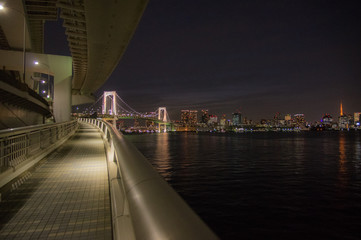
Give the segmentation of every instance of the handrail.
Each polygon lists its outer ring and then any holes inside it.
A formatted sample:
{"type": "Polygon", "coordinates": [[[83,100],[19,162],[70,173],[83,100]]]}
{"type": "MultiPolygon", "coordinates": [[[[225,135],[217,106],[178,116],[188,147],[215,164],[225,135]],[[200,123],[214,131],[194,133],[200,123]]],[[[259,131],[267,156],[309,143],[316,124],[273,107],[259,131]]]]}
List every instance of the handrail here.
{"type": "MultiPolygon", "coordinates": [[[[72,121],[52,124],[46,124],[2,130],[0,132],[0,173],[7,171],[10,169],[15,170],[29,160],[33,160],[48,153],[64,141],[74,133],[77,128],[78,124],[76,120],[72,121]]],[[[21,173],[19,172],[16,174],[11,174],[15,177],[21,173]]]]}
{"type": "Polygon", "coordinates": [[[44,129],[71,123],[75,123],[78,121],[74,120],[70,122],[51,123],[46,124],[42,124],[27,126],[15,128],[12,128],[0,130],[0,138],[4,137],[9,136],[15,135],[37,130],[44,129]]]}
{"type": "MultiPolygon", "coordinates": [[[[88,123],[98,127],[102,131],[106,143],[115,152],[110,154],[111,159],[114,155],[114,162],[116,162],[118,170],[118,175],[121,181],[121,189],[124,193],[124,199],[115,199],[115,201],[128,204],[129,212],[136,239],[153,239],[157,240],[162,239],[219,239],[212,231],[185,202],[165,181],[155,170],[145,157],[136,149],[134,145],[127,141],[121,133],[112,125],[106,122],[95,119],[80,119],[80,121],[88,123]]],[[[115,239],[120,239],[116,234],[116,229],[113,229],[115,239]]]]}

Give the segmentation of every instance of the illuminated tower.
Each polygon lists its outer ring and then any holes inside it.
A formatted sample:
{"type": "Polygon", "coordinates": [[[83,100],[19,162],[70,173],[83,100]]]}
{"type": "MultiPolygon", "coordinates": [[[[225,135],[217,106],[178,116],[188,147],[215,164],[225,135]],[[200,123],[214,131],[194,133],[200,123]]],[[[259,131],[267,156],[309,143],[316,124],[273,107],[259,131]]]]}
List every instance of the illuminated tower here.
{"type": "Polygon", "coordinates": [[[114,91],[105,91],[103,94],[103,99],[102,112],[103,114],[107,114],[107,99],[109,95],[111,98],[110,107],[112,116],[113,115],[117,115],[116,97],[116,92],[114,91]]]}
{"type": "Polygon", "coordinates": [[[340,116],[343,116],[343,111],[342,102],[341,100],[340,107],[340,116]]]}

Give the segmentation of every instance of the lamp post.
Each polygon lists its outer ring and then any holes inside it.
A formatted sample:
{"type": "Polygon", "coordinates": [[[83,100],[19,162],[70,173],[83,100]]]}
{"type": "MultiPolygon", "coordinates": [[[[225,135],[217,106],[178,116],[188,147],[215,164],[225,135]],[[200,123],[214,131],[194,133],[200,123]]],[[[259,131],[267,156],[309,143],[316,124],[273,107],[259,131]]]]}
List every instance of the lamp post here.
{"type": "Polygon", "coordinates": [[[23,82],[26,83],[25,81],[26,61],[26,17],[24,13],[16,9],[8,7],[4,7],[4,5],[0,4],[0,11],[5,11],[3,10],[9,9],[18,13],[22,15],[23,17],[23,82]]]}

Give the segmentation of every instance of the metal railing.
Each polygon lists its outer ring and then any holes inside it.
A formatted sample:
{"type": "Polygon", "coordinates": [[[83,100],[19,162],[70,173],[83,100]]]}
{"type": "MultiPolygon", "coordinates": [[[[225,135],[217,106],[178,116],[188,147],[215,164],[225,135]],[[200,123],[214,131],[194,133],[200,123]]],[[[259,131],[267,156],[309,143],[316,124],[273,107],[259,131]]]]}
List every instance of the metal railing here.
{"type": "Polygon", "coordinates": [[[163,239],[219,239],[200,218],[170,186],[165,181],[156,171],[144,156],[129,142],[116,129],[112,124],[96,119],[79,119],[79,121],[91,124],[99,128],[102,134],[107,151],[108,164],[112,209],[113,235],[114,239],[154,239],[158,240],[163,239]]]}
{"type": "Polygon", "coordinates": [[[14,169],[26,160],[39,154],[46,150],[53,145],[74,133],[78,125],[77,120],[74,121],[54,124],[38,125],[33,126],[2,130],[0,132],[0,173],[6,171],[10,168],[14,169]]]}

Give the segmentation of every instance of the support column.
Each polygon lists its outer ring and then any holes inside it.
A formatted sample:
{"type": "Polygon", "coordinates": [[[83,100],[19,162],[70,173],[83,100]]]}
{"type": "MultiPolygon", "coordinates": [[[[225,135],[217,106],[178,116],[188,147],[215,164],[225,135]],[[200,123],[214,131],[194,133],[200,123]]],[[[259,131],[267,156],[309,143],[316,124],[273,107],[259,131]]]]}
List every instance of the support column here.
{"type": "Polygon", "coordinates": [[[73,78],[69,77],[60,82],[55,82],[54,87],[54,101],[53,105],[54,109],[54,117],[56,122],[70,121],[71,111],[71,105],[72,97],[71,93],[72,83],[72,79],[73,78]]]}

